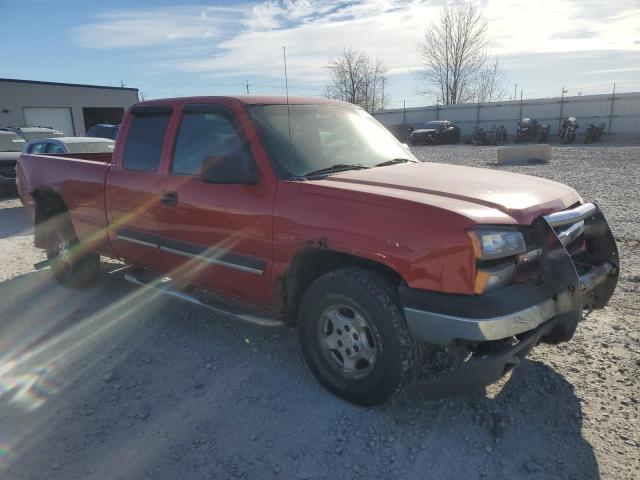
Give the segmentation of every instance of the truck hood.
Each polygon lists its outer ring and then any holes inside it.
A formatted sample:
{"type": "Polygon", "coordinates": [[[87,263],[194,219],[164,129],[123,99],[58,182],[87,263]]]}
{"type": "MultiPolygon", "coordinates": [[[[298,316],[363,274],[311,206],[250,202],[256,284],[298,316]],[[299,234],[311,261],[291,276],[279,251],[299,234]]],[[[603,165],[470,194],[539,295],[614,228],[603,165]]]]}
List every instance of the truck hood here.
{"type": "Polygon", "coordinates": [[[454,211],[477,221],[488,219],[500,221],[500,217],[509,216],[500,222],[508,223],[528,224],[541,215],[565,209],[581,201],[580,197],[574,189],[563,184],[542,178],[490,169],[468,167],[428,162],[418,162],[346,172],[333,175],[324,180],[325,185],[387,196],[396,197],[454,211]]]}

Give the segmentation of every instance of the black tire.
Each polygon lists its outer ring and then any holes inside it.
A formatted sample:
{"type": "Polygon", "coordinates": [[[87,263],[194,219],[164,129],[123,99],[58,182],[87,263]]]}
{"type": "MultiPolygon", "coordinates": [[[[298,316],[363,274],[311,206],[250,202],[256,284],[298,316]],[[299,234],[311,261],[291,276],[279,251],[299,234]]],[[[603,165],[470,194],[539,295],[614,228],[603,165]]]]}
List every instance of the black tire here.
{"type": "Polygon", "coordinates": [[[68,287],[79,288],[89,285],[98,277],[100,269],[100,256],[93,252],[82,252],[70,218],[66,210],[56,214],[47,221],[47,229],[46,252],[54,278],[61,284],[68,287]],[[66,249],[62,246],[66,244],[66,249]]]}
{"type": "Polygon", "coordinates": [[[348,401],[358,405],[372,405],[384,402],[404,383],[411,378],[414,366],[417,362],[418,352],[417,344],[410,338],[402,312],[398,305],[396,289],[381,275],[363,268],[345,268],[327,273],[315,281],[304,294],[300,305],[298,317],[298,332],[305,360],[315,377],[327,390],[348,401]],[[365,319],[369,330],[366,336],[376,348],[374,360],[364,376],[355,378],[340,372],[339,362],[323,343],[323,326],[326,322],[325,313],[333,308],[343,308],[352,309],[365,319]]]}

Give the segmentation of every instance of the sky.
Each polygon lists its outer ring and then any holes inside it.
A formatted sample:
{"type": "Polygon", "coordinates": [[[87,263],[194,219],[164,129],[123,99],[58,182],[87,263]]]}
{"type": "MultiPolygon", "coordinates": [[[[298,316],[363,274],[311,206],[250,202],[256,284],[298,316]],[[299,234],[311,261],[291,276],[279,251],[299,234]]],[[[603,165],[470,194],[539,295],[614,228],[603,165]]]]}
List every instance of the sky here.
{"type": "MultiPolygon", "coordinates": [[[[390,108],[413,107],[433,103],[418,93],[420,86],[416,72],[421,68],[416,48],[429,24],[436,21],[445,0],[378,0],[220,1],[112,0],[108,1],[36,0],[0,0],[0,41],[4,48],[0,62],[0,77],[60,82],[127,86],[139,88],[147,98],[246,93],[266,93],[284,94],[283,46],[286,46],[290,95],[322,96],[327,78],[327,59],[338,56],[345,47],[357,47],[382,60],[388,68],[387,94],[390,108]]],[[[610,92],[616,82],[616,92],[640,91],[640,0],[480,0],[489,28],[489,48],[501,61],[507,77],[506,98],[522,91],[523,99],[559,96],[563,87],[572,95],[610,92]]]]}

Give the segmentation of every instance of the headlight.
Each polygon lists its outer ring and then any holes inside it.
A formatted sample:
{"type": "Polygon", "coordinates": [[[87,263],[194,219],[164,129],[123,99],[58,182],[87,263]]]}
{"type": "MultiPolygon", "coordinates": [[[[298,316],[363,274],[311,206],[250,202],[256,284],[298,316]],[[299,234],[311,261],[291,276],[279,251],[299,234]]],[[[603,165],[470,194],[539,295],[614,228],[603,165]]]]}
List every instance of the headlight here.
{"type": "Polygon", "coordinates": [[[516,271],[515,257],[526,252],[526,246],[522,233],[514,228],[486,227],[472,228],[468,233],[471,239],[477,263],[474,291],[479,295],[507,285],[511,282],[515,275],[516,271]]]}
{"type": "Polygon", "coordinates": [[[476,258],[480,260],[492,260],[521,254],[526,252],[526,247],[523,235],[519,231],[514,229],[484,228],[478,228],[467,231],[472,241],[476,258]]]}

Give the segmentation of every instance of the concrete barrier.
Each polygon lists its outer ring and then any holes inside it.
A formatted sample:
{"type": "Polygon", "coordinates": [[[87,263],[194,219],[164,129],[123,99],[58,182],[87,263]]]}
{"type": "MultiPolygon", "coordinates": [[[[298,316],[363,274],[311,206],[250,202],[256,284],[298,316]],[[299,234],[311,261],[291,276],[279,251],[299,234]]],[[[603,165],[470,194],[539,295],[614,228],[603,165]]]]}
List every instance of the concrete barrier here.
{"type": "Polygon", "coordinates": [[[540,162],[549,162],[551,159],[551,146],[548,144],[532,144],[530,145],[506,146],[498,148],[497,153],[497,159],[499,164],[518,163],[526,163],[531,161],[540,162]]]}

